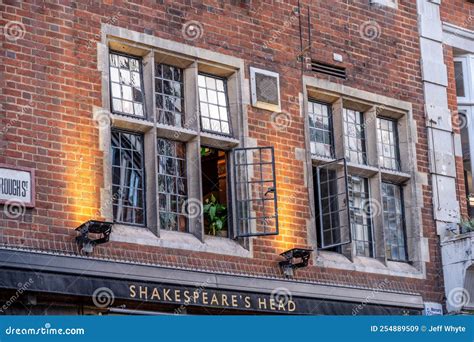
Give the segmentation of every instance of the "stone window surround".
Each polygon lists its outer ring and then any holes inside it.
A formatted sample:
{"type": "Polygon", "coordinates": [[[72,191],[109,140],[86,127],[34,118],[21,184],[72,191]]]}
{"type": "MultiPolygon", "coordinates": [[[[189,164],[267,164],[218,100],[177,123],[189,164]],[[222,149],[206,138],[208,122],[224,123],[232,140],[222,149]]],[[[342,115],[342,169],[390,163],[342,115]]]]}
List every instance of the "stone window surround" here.
{"type": "MultiPolygon", "coordinates": [[[[405,189],[405,199],[407,238],[407,245],[410,263],[390,261],[385,258],[385,248],[378,243],[385,243],[383,237],[383,226],[380,222],[381,216],[373,218],[376,231],[374,237],[376,250],[382,250],[384,254],[377,253],[375,258],[371,258],[356,256],[351,245],[345,255],[326,251],[318,250],[315,213],[313,204],[310,209],[312,218],[308,222],[308,242],[315,250],[313,257],[315,265],[325,267],[364,272],[425,279],[425,262],[429,261],[428,240],[422,236],[421,226],[422,188],[427,182],[427,175],[416,171],[416,164],[411,162],[416,160],[416,129],[412,114],[412,107],[410,103],[379,95],[320,79],[304,76],[303,80],[304,88],[303,100],[304,104],[302,113],[305,117],[306,163],[306,181],[310,203],[314,203],[312,168],[314,164],[334,160],[328,158],[312,156],[310,151],[309,130],[309,121],[305,115],[309,98],[332,104],[335,126],[335,137],[340,136],[342,131],[341,118],[343,106],[363,111],[366,115],[376,115],[392,117],[398,119],[399,123],[401,162],[401,172],[382,170],[378,167],[376,136],[376,119],[365,123],[368,125],[367,148],[369,165],[355,165],[348,162],[348,173],[353,172],[362,176],[373,177],[370,186],[373,196],[378,188],[375,183],[380,184],[381,178],[397,182],[407,182],[405,189]],[[341,126],[338,133],[336,125],[341,126]]],[[[344,147],[336,144],[335,148],[336,156],[344,156],[344,147]]]]}
{"type": "MultiPolygon", "coordinates": [[[[108,222],[113,220],[112,206],[110,152],[110,132],[112,127],[126,129],[143,133],[145,142],[146,183],[148,188],[156,187],[156,141],[158,136],[187,143],[187,160],[193,152],[197,156],[201,144],[226,150],[242,146],[254,146],[255,142],[248,137],[246,105],[249,101],[248,81],[244,78],[244,61],[234,57],[109,25],[103,23],[101,32],[102,39],[98,46],[98,68],[102,73],[102,108],[94,108],[94,118],[99,124],[100,149],[104,152],[104,170],[110,170],[104,173],[104,186],[101,190],[101,214],[108,222]],[[147,120],[112,114],[110,110],[109,69],[109,54],[111,50],[143,58],[143,77],[147,120]],[[198,72],[203,72],[227,78],[230,112],[234,136],[230,137],[199,131],[197,79],[198,72]],[[154,90],[154,66],[156,61],[184,68],[186,117],[184,128],[168,127],[156,122],[154,90]]],[[[189,233],[172,232],[158,228],[157,202],[153,197],[156,191],[146,191],[147,215],[147,228],[115,223],[110,240],[123,242],[246,257],[253,257],[251,239],[232,240],[228,238],[208,236],[203,232],[202,218],[189,218],[189,233]]],[[[188,162],[188,198],[201,198],[199,170],[190,173],[188,162]]]]}

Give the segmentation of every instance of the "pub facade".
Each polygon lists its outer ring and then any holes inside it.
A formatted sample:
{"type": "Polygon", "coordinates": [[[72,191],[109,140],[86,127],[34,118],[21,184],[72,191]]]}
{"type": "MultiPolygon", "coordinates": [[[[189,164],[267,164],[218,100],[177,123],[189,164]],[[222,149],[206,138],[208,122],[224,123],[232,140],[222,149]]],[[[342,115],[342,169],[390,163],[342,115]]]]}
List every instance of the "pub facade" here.
{"type": "MultiPolygon", "coordinates": [[[[461,155],[448,151],[433,164],[433,122],[427,119],[446,113],[427,105],[439,79],[423,70],[429,58],[424,55],[423,13],[432,13],[432,1],[405,2],[392,0],[336,1],[216,1],[178,1],[118,3],[114,1],[58,2],[6,2],[1,5],[3,34],[0,152],[0,307],[1,314],[76,314],[80,315],[169,314],[411,315],[442,313],[447,300],[458,293],[445,293],[440,237],[460,233],[458,224],[467,212],[461,155]]],[[[460,132],[450,126],[453,144],[460,142],[460,132]]],[[[443,119],[458,121],[457,111],[443,119]]]]}

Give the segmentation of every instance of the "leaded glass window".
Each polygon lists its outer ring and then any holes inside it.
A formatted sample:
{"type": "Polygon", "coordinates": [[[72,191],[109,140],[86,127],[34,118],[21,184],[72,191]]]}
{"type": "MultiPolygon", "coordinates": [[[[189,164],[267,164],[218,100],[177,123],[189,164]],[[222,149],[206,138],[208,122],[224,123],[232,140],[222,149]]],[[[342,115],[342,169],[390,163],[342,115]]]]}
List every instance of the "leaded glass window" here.
{"type": "Polygon", "coordinates": [[[112,130],[112,185],[113,211],[114,221],[120,223],[144,225],[145,223],[144,173],[143,135],[116,130],[112,130]]]}
{"type": "Polygon", "coordinates": [[[457,97],[464,97],[466,96],[464,80],[463,62],[459,61],[455,61],[454,63],[455,75],[455,79],[456,91],[457,97]]]}
{"type": "Polygon", "coordinates": [[[142,71],[141,60],[137,58],[114,53],[110,53],[110,74],[111,100],[111,107],[113,113],[132,115],[140,117],[145,117],[144,99],[144,95],[142,77],[142,71]]]}
{"type": "Polygon", "coordinates": [[[331,158],[333,155],[333,133],[331,109],[329,105],[324,104],[312,101],[308,101],[308,110],[310,133],[310,138],[311,154],[331,158]]]}
{"type": "Polygon", "coordinates": [[[229,135],[231,134],[229,111],[226,83],[224,79],[212,76],[200,74],[198,77],[199,94],[201,125],[201,130],[206,131],[229,135]]]}
{"type": "Polygon", "coordinates": [[[379,161],[380,167],[387,169],[394,170],[400,170],[399,148],[398,144],[397,123],[395,120],[388,119],[382,118],[377,118],[377,137],[379,157],[379,161]]]}
{"type": "Polygon", "coordinates": [[[167,230],[186,232],[187,228],[186,206],[187,194],[186,163],[186,148],[185,143],[159,138],[157,142],[158,154],[158,192],[160,228],[167,230]]]}
{"type": "Polygon", "coordinates": [[[337,250],[339,246],[350,243],[351,239],[349,220],[350,211],[349,210],[347,192],[348,185],[347,180],[347,166],[344,159],[340,159],[332,162],[325,163],[316,167],[314,180],[316,185],[315,189],[316,209],[319,248],[337,250]]]}
{"type": "Polygon", "coordinates": [[[398,185],[383,182],[382,185],[383,209],[383,217],[387,259],[398,261],[406,261],[407,259],[406,241],[403,202],[403,195],[402,188],[398,185]]]}
{"type": "Polygon", "coordinates": [[[344,128],[345,148],[347,161],[358,164],[367,164],[366,141],[365,136],[365,132],[364,117],[362,112],[357,111],[348,109],[344,109],[344,128]]]}
{"type": "Polygon", "coordinates": [[[352,239],[355,245],[356,254],[360,256],[373,257],[372,217],[369,190],[369,182],[367,178],[351,175],[348,179],[349,203],[352,233],[352,239]]]}
{"type": "Polygon", "coordinates": [[[180,68],[164,64],[155,64],[155,92],[157,112],[157,119],[158,123],[168,125],[179,127],[183,127],[184,121],[184,95],[183,70],[180,68]]]}

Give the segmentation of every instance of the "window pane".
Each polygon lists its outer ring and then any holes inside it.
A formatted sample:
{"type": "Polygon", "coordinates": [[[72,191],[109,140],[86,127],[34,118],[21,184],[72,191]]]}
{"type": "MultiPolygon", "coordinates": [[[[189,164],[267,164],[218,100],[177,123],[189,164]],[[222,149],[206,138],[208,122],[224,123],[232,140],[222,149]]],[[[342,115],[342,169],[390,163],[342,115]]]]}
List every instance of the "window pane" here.
{"type": "Polygon", "coordinates": [[[112,130],[112,152],[113,160],[112,173],[113,177],[112,181],[114,222],[144,225],[145,222],[144,217],[145,206],[144,191],[144,170],[143,147],[143,136],[135,134],[116,130],[112,130]]]}
{"type": "Polygon", "coordinates": [[[349,176],[348,179],[350,213],[353,238],[357,255],[369,257],[373,257],[372,219],[372,217],[369,193],[369,184],[368,179],[356,176],[349,176]]]}
{"type": "Polygon", "coordinates": [[[205,131],[210,131],[227,135],[231,134],[229,112],[226,89],[225,85],[225,81],[219,78],[206,75],[198,75],[199,97],[201,113],[201,129],[205,131]]]}
{"type": "Polygon", "coordinates": [[[121,114],[125,114],[143,117],[145,116],[144,109],[143,83],[141,77],[141,61],[136,58],[128,56],[123,56],[112,53],[110,55],[110,74],[112,105],[112,112],[121,114]]]}
{"type": "Polygon", "coordinates": [[[455,61],[454,63],[455,71],[455,77],[456,89],[457,97],[464,97],[466,96],[465,92],[464,77],[463,67],[463,63],[459,61],[455,61]]]}
{"type": "Polygon", "coordinates": [[[339,246],[350,243],[351,239],[349,220],[350,211],[346,197],[348,194],[348,188],[345,162],[342,159],[337,161],[326,163],[314,168],[314,172],[313,176],[314,182],[314,193],[316,201],[316,220],[318,236],[318,244],[320,248],[340,252],[339,246]]]}
{"type": "Polygon", "coordinates": [[[377,139],[379,154],[379,163],[381,168],[389,169],[394,170],[400,170],[399,148],[398,143],[397,122],[393,120],[381,118],[377,118],[377,139]]]}
{"type": "Polygon", "coordinates": [[[405,230],[404,223],[405,221],[403,207],[403,196],[401,187],[397,185],[388,183],[382,183],[384,229],[385,237],[387,258],[391,260],[400,261],[407,261],[406,244],[405,230]]]}
{"type": "Polygon", "coordinates": [[[186,149],[185,144],[180,142],[160,138],[157,140],[158,162],[158,193],[160,226],[161,229],[184,232],[188,232],[186,211],[187,189],[186,166],[186,149]]]}
{"type": "Polygon", "coordinates": [[[367,164],[366,148],[365,137],[365,127],[364,122],[363,113],[356,111],[348,109],[344,109],[344,129],[345,143],[346,157],[349,162],[360,164],[367,164]]]}
{"type": "Polygon", "coordinates": [[[272,147],[256,147],[258,148],[234,149],[234,170],[235,200],[237,211],[237,220],[236,235],[240,237],[247,236],[270,235],[278,234],[278,219],[277,196],[276,182],[274,170],[274,152],[272,147]]]}
{"type": "Polygon", "coordinates": [[[183,69],[165,64],[157,64],[155,66],[155,87],[156,109],[157,121],[161,124],[183,127],[184,123],[184,94],[183,73],[183,69]]]}
{"type": "Polygon", "coordinates": [[[308,107],[309,111],[308,111],[310,126],[310,131],[311,153],[315,155],[333,158],[333,147],[332,142],[333,138],[331,109],[328,105],[315,102],[309,100],[308,107]]]}

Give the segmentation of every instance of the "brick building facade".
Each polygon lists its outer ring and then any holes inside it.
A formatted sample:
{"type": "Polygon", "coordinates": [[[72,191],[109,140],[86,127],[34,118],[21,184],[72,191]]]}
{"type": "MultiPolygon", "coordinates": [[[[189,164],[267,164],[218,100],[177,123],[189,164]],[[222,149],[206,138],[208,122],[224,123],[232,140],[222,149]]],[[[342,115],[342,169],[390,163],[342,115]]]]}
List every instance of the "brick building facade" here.
{"type": "MultiPolygon", "coordinates": [[[[449,292],[445,294],[440,242],[468,212],[462,156],[454,150],[460,140],[460,125],[438,127],[453,139],[453,151],[444,151],[435,167],[429,153],[437,148],[430,117],[446,115],[437,103],[430,113],[433,85],[445,87],[450,110],[456,110],[453,50],[430,30],[432,5],[443,20],[471,31],[473,6],[467,1],[394,1],[390,0],[328,1],[91,1],[4,1],[0,7],[2,15],[1,111],[2,121],[0,163],[5,171],[21,170],[30,175],[31,204],[21,200],[6,200],[0,213],[1,300],[10,303],[2,313],[138,313],[149,312],[206,313],[420,314],[426,303],[444,304],[449,292]],[[89,220],[114,222],[109,241],[93,247],[90,254],[76,241],[77,227],[89,220]],[[297,269],[293,276],[285,276],[279,264],[282,253],[295,247],[313,250],[307,267],[297,269]],[[213,233],[207,213],[213,197],[226,206],[225,233],[213,233]],[[448,77],[430,72],[435,65],[423,40],[440,40],[448,77]],[[262,150],[240,149],[274,147],[262,150]]],[[[456,112],[449,120],[458,121],[456,112]]]]}

